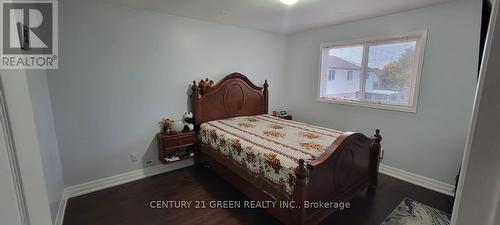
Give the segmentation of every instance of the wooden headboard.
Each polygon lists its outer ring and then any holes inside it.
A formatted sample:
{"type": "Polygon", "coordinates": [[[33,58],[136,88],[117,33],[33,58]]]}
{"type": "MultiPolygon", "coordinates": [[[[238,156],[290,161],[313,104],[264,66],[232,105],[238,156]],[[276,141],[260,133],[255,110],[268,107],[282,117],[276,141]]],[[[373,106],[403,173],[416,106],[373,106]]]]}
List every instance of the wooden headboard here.
{"type": "Polygon", "coordinates": [[[263,87],[259,87],[254,84],[245,76],[239,73],[232,73],[224,78],[215,85],[209,88],[201,88],[193,81],[191,98],[192,102],[192,109],[196,127],[205,122],[233,117],[266,114],[268,113],[268,84],[266,79],[263,87]]]}

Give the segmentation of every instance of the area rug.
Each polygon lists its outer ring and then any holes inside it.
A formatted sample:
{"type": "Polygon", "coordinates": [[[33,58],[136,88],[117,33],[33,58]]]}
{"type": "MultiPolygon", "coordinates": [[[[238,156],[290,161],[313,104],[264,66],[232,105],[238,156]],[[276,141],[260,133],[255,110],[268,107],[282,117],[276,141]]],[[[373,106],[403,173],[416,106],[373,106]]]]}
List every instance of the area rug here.
{"type": "Polygon", "coordinates": [[[413,200],[406,197],[380,225],[450,225],[450,214],[446,213],[434,208],[413,200]]]}

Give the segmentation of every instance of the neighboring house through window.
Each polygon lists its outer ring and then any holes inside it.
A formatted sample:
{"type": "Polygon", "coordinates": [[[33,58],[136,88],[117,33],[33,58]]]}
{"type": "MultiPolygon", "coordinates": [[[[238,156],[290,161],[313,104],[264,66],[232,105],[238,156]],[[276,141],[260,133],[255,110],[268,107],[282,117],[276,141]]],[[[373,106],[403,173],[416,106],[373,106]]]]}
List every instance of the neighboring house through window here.
{"type": "Polygon", "coordinates": [[[363,41],[347,42],[336,44],[322,44],[322,60],[319,96],[321,101],[365,106],[415,112],[418,98],[418,90],[426,36],[426,31],[410,35],[363,41]]]}

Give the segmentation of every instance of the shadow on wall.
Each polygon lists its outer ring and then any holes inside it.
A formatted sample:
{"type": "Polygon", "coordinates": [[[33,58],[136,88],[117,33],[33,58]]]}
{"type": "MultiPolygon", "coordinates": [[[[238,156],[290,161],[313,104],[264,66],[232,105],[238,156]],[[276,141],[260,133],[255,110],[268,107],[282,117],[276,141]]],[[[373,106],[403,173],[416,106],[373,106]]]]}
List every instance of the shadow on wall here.
{"type": "Polygon", "coordinates": [[[157,139],[155,135],[152,139],[143,156],[141,159],[142,167],[143,168],[151,167],[152,166],[161,164],[157,156],[158,154],[158,148],[157,139]]]}
{"type": "Polygon", "coordinates": [[[187,95],[186,102],[186,106],[187,112],[192,112],[191,101],[192,88],[192,84],[189,84],[187,89],[186,92],[186,97],[187,95]]]}
{"type": "MultiPolygon", "coordinates": [[[[161,164],[161,163],[158,158],[158,144],[157,139],[155,134],[149,144],[141,159],[141,163],[142,168],[145,168],[161,164]]],[[[191,110],[191,97],[190,97],[192,92],[191,90],[192,84],[188,84],[190,85],[187,85],[186,94],[187,98],[186,99],[186,107],[187,111],[185,112],[190,112],[191,110]]],[[[162,128],[160,124],[158,127],[158,132],[160,132],[162,128]]],[[[180,113],[184,114],[184,111],[180,113]]],[[[183,118],[178,118],[181,119],[183,118]]],[[[177,120],[179,119],[174,119],[177,120]]]]}

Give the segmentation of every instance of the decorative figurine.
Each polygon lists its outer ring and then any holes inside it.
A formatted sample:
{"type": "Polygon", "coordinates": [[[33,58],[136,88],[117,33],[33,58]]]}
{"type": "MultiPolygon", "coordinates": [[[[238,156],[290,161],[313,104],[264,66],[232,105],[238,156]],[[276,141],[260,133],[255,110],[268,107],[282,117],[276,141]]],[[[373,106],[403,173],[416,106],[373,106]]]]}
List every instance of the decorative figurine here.
{"type": "Polygon", "coordinates": [[[194,129],[194,124],[193,113],[191,112],[186,112],[183,117],[184,123],[184,131],[193,131],[194,129]]]}
{"type": "Polygon", "coordinates": [[[175,121],[167,118],[165,118],[161,120],[160,123],[161,124],[163,125],[162,131],[167,134],[175,134],[175,132],[172,128],[172,124],[173,125],[175,121]]]}

